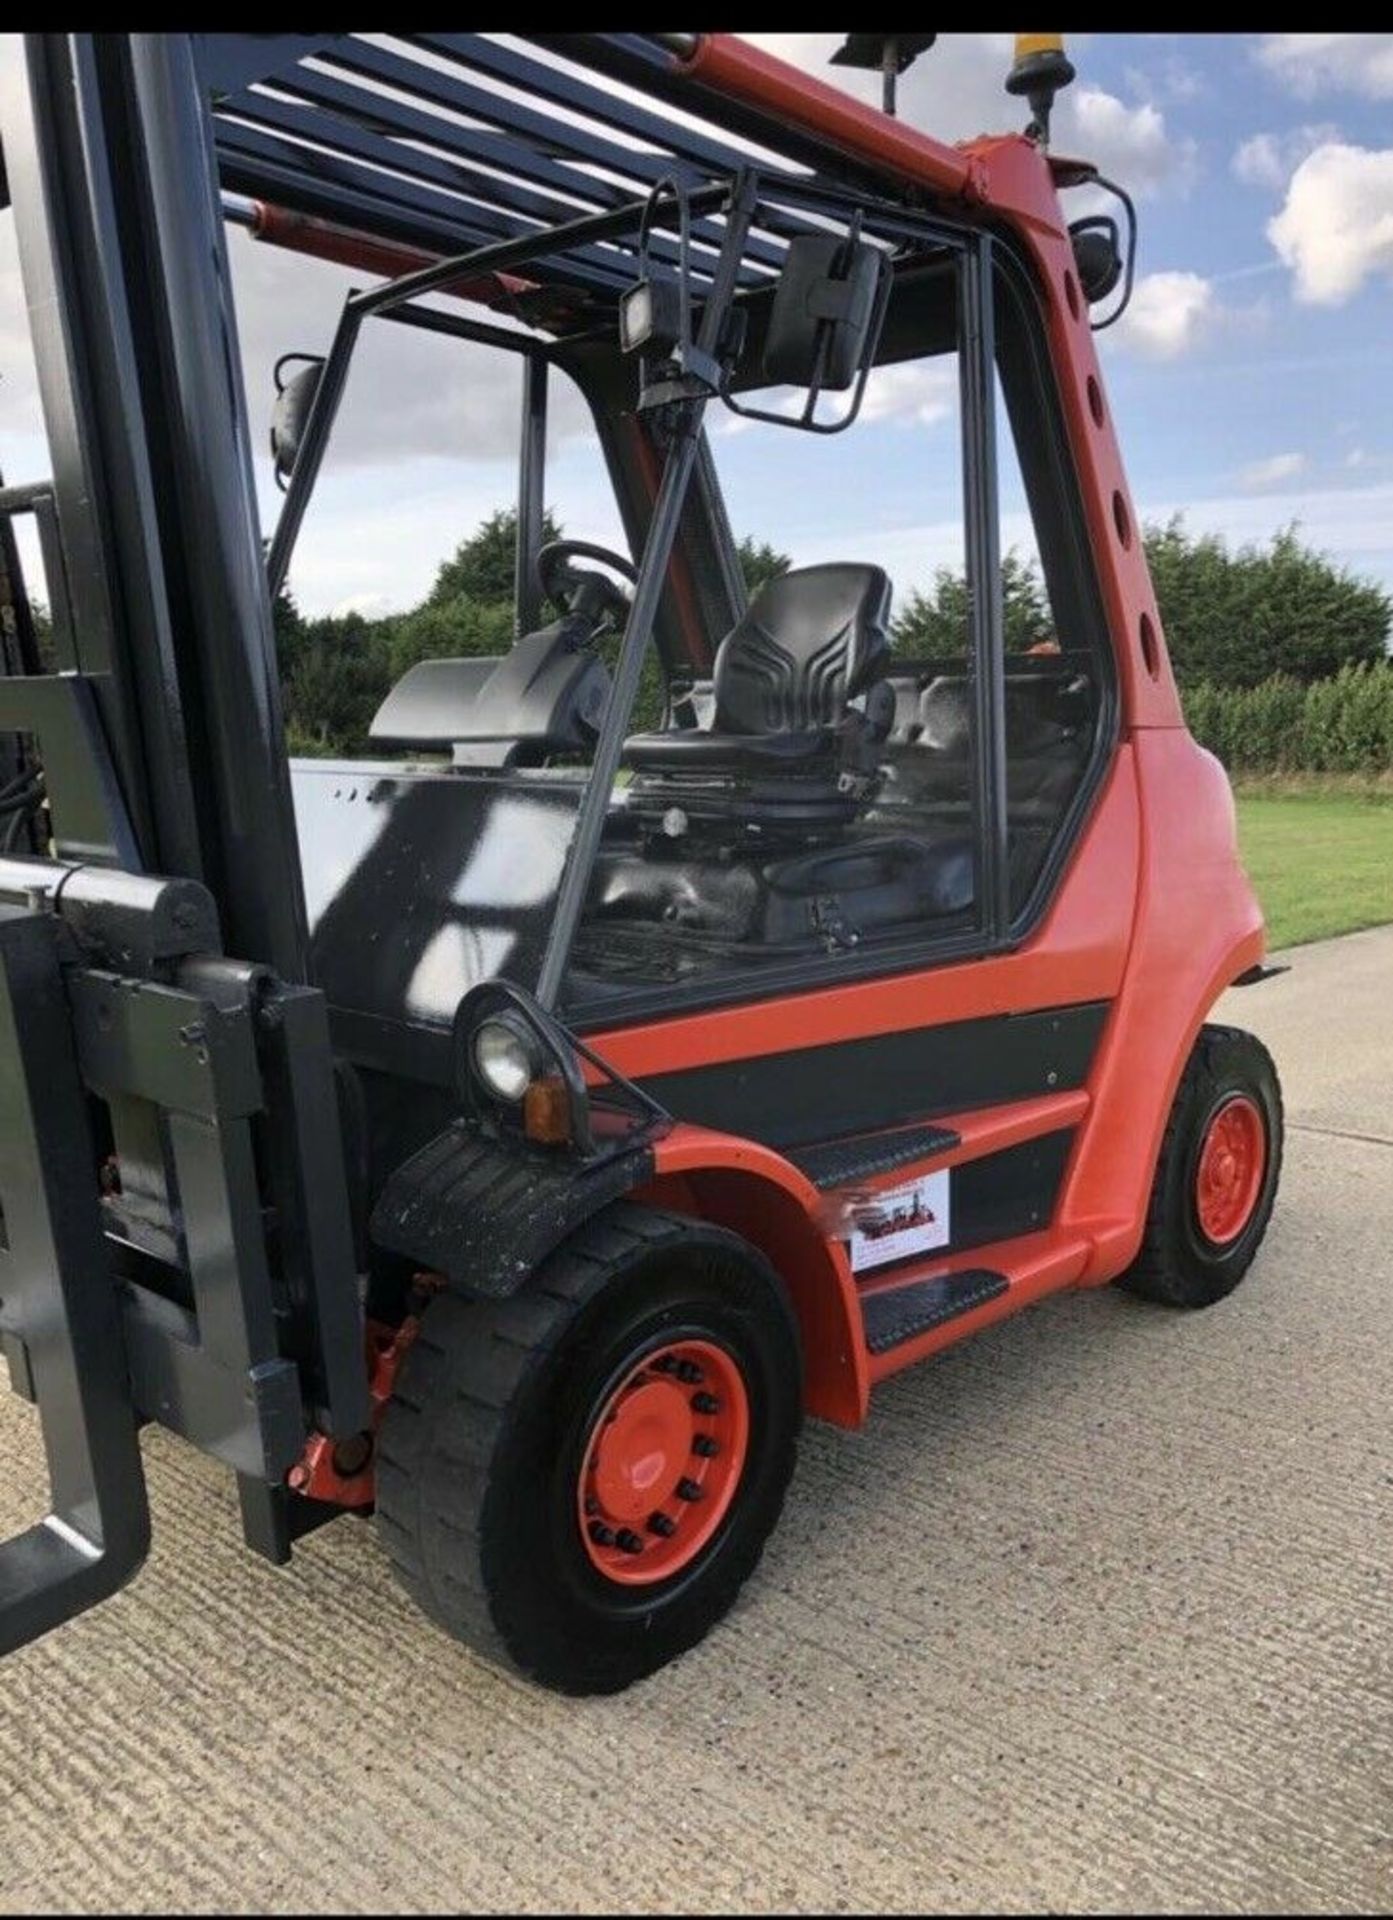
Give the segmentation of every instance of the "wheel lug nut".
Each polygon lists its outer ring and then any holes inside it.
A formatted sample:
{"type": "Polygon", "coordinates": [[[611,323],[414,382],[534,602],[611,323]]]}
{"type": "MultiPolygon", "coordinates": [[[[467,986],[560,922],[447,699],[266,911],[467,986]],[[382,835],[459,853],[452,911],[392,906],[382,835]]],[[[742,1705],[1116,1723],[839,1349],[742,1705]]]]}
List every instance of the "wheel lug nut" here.
{"type": "Polygon", "coordinates": [[[600,1522],[594,1520],[589,1527],[589,1534],[592,1541],[602,1547],[610,1547],[616,1545],[616,1537],[612,1529],[600,1522]]]}
{"type": "Polygon", "coordinates": [[[661,1373],[672,1373],[677,1366],[677,1362],[672,1354],[664,1354],[652,1362],[652,1370],[661,1373]]]}
{"type": "Polygon", "coordinates": [[[636,1555],[643,1551],[644,1544],[640,1536],[630,1529],[624,1528],[618,1533],[616,1543],[621,1550],[630,1555],[636,1555]]]}
{"type": "Polygon", "coordinates": [[[650,1531],[664,1538],[672,1537],[676,1530],[676,1522],[665,1513],[656,1510],[650,1517],[647,1523],[650,1531]]]}
{"type": "Polygon", "coordinates": [[[677,1377],[686,1384],[697,1384],[703,1377],[702,1369],[695,1363],[689,1360],[678,1361],[676,1368],[677,1377]]]}
{"type": "Polygon", "coordinates": [[[708,1392],[703,1391],[693,1395],[691,1399],[691,1406],[697,1413],[705,1415],[715,1415],[720,1409],[720,1403],[716,1396],[708,1392]]]}
{"type": "Polygon", "coordinates": [[[701,1489],[698,1483],[690,1478],[684,1477],[677,1483],[676,1494],[685,1501],[692,1502],[701,1498],[701,1489]]]}
{"type": "Polygon", "coordinates": [[[599,1503],[597,1499],[592,1496],[587,1496],[585,1503],[585,1510],[588,1515],[596,1515],[600,1510],[599,1503]]]}
{"type": "Polygon", "coordinates": [[[699,1456],[705,1458],[715,1457],[719,1451],[719,1443],[711,1437],[706,1435],[697,1435],[693,1440],[692,1451],[699,1456]]]}

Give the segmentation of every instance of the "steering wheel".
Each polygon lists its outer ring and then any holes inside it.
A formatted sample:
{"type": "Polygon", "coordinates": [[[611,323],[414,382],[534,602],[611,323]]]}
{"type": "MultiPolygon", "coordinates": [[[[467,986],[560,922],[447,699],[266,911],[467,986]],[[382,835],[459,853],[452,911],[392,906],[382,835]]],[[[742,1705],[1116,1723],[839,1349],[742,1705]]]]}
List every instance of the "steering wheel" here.
{"type": "Polygon", "coordinates": [[[627,557],[602,546],[579,540],[562,539],[547,543],[537,553],[536,572],[542,592],[562,613],[583,615],[597,627],[609,613],[621,621],[627,618],[632,596],[604,574],[572,565],[577,558],[595,561],[622,575],[631,584],[637,583],[637,569],[627,557]]]}

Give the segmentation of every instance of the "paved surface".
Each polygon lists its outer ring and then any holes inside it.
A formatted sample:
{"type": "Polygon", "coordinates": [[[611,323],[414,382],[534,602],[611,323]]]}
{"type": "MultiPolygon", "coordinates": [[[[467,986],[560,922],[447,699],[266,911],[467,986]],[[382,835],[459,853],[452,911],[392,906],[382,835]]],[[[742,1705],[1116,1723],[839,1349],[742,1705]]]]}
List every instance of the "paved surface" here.
{"type": "MultiPolygon", "coordinates": [[[[157,1434],[147,1442],[157,1544],[149,1568],[118,1600],[6,1663],[0,1712],[0,1900],[8,1908],[850,1909],[1389,1910],[1393,1897],[1393,928],[1298,952],[1292,974],[1236,999],[1230,1015],[1260,1028],[1283,1066],[1293,1124],[1283,1199],[1263,1256],[1239,1294],[1209,1315],[1176,1316],[1109,1293],[1057,1299],[888,1386],[862,1436],[809,1430],[790,1506],[762,1569],[733,1618],[692,1656],[618,1700],[568,1703],[487,1668],[416,1619],[393,1588],[369,1528],[346,1521],[317,1536],[278,1574],[239,1550],[231,1490],[221,1474],[157,1434]]],[[[13,1527],[38,1468],[29,1409],[0,1396],[0,1525],[13,1527]]]]}

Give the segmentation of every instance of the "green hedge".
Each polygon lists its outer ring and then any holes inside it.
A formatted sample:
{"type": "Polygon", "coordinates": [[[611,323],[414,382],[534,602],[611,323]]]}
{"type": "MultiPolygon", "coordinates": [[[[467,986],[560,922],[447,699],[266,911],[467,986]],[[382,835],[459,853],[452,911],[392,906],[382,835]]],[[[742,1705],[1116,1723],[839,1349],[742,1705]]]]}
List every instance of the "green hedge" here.
{"type": "Polygon", "coordinates": [[[1247,688],[1200,682],[1181,691],[1187,721],[1196,738],[1234,771],[1372,774],[1393,770],[1393,664],[1345,666],[1334,676],[1305,684],[1283,673],[1247,688]]]}

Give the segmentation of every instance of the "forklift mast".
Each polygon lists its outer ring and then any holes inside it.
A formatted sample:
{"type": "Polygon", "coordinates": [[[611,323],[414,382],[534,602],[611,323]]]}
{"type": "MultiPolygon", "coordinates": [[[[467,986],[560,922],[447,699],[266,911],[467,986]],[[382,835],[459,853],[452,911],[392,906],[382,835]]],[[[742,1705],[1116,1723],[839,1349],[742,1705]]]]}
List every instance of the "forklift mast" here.
{"type": "Polygon", "coordinates": [[[201,881],[213,894],[229,949],[293,982],[306,978],[305,922],[236,330],[211,129],[191,35],[29,36],[5,106],[3,137],[53,471],[53,499],[72,610],[63,665],[84,677],[109,744],[122,821],[143,870],[201,881]]]}
{"type": "Polygon", "coordinates": [[[52,859],[0,862],[0,1319],[12,1379],[41,1406],[53,1505],[40,1524],[0,1547],[0,1650],[19,1644],[120,1585],[144,1556],[149,1526],[135,1427],[161,1417],[225,1460],[239,1476],[247,1534],[277,1558],[287,1551],[289,1504],[279,1485],[304,1445],[305,1395],[330,1433],[359,1433],[369,1418],[361,1310],[325,1005],[306,982],[305,917],[206,82],[192,35],[29,35],[9,74],[1,129],[52,465],[51,483],[0,494],[4,512],[36,515],[45,552],[58,673],[7,643],[0,729],[37,743],[52,824],[52,859]],[[91,1176],[103,1153],[121,1167],[122,1190],[99,1194],[91,1176]],[[254,1147],[252,1115],[265,1115],[267,1137],[254,1147]],[[183,1288],[146,1284],[176,1270],[183,1288]]]}

